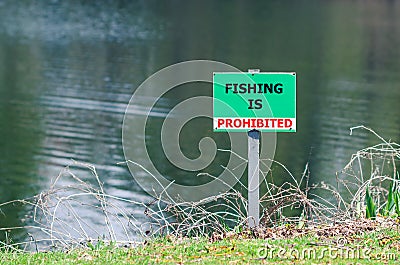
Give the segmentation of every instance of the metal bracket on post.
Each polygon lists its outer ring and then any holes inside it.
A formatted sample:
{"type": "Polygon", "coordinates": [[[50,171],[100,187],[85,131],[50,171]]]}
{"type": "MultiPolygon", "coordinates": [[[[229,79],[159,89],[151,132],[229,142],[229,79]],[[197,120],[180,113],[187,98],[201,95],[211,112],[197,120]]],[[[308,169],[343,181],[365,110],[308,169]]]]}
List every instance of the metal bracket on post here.
{"type": "Polygon", "coordinates": [[[248,226],[251,228],[259,225],[259,147],[260,131],[256,130],[252,130],[248,132],[248,226]]]}

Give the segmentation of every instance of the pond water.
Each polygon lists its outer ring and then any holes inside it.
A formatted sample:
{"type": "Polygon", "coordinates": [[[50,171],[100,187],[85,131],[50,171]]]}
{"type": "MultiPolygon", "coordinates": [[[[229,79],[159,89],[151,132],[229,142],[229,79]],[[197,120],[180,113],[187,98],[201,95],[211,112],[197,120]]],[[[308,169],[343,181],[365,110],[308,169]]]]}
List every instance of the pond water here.
{"type": "MultiPolygon", "coordinates": [[[[146,1],[125,2],[109,1],[93,3],[82,1],[37,1],[26,3],[8,0],[0,2],[0,202],[30,197],[46,189],[62,169],[75,161],[89,163],[95,166],[108,194],[146,202],[153,200],[134,181],[126,166],[117,163],[125,160],[121,144],[122,124],[125,110],[133,92],[147,77],[166,66],[187,60],[206,59],[224,62],[245,71],[250,68],[258,68],[264,71],[297,71],[297,133],[282,133],[278,135],[275,159],[286,165],[296,176],[300,176],[306,164],[310,163],[310,182],[335,182],[335,173],[343,168],[352,154],[359,149],[380,142],[372,135],[361,131],[350,137],[349,128],[360,124],[373,128],[385,138],[400,141],[400,119],[398,115],[400,95],[400,3],[395,1],[262,1],[245,2],[205,1],[166,2],[146,1]]],[[[197,172],[182,171],[169,164],[160,151],[159,127],[162,122],[162,117],[152,117],[146,140],[150,155],[154,157],[161,172],[168,178],[184,183],[198,183],[197,172]]],[[[211,133],[211,119],[197,119],[189,123],[181,137],[182,150],[189,156],[197,157],[199,140],[205,136],[215,137],[220,148],[230,147],[224,137],[211,133]]],[[[211,95],[211,85],[191,84],[179,87],[158,103],[159,113],[166,113],[181,99],[199,95],[211,95]]],[[[6,216],[0,216],[0,227],[19,226],[25,215],[25,206],[13,206],[2,209],[6,216]]],[[[77,168],[76,174],[85,181],[94,181],[89,171],[77,168]]],[[[217,174],[221,163],[227,159],[223,156],[209,169],[211,174],[217,174]]],[[[93,226],[97,224],[96,218],[89,212],[85,212],[93,226]]],[[[138,210],[137,218],[144,218],[144,214],[138,210]]]]}

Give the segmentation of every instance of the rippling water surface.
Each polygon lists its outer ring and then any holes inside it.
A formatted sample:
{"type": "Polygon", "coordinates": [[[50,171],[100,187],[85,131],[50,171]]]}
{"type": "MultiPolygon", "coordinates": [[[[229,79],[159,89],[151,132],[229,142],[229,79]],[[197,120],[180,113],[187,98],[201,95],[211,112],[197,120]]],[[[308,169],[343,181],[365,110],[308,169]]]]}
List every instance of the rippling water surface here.
{"type": "MultiPolygon", "coordinates": [[[[126,167],[117,163],[125,160],[121,144],[122,121],[127,104],[136,87],[154,72],[174,63],[194,59],[209,59],[224,62],[244,70],[257,67],[264,71],[296,71],[298,76],[297,116],[298,132],[294,134],[279,134],[276,158],[297,175],[301,173],[306,163],[310,163],[311,181],[334,181],[335,172],[341,170],[354,151],[379,142],[376,138],[364,132],[357,132],[355,136],[349,136],[349,127],[362,124],[374,128],[384,137],[399,141],[400,59],[399,49],[400,45],[400,4],[394,1],[321,1],[251,2],[177,2],[161,3],[152,1],[87,3],[83,1],[37,1],[26,3],[11,1],[0,1],[0,202],[32,196],[47,188],[62,169],[75,161],[89,163],[95,166],[107,192],[114,195],[146,202],[151,200],[134,181],[126,167]]],[[[156,110],[150,120],[147,137],[149,152],[155,159],[161,172],[167,177],[181,183],[198,183],[208,180],[196,177],[197,172],[183,172],[172,166],[160,152],[159,130],[164,116],[179,100],[196,95],[211,95],[211,86],[202,84],[183,85],[158,102],[156,110]]],[[[198,156],[197,143],[203,136],[219,138],[219,148],[230,147],[223,137],[211,133],[211,119],[198,119],[189,123],[181,138],[182,148],[190,158],[198,156]]],[[[24,207],[7,207],[7,216],[1,217],[0,226],[17,226],[24,217],[24,207]]],[[[92,182],[93,177],[90,172],[77,167],[74,172],[82,179],[92,182]]],[[[217,175],[226,157],[222,155],[208,170],[217,175]]],[[[95,225],[101,225],[95,214],[86,209],[83,214],[95,225]]],[[[127,205],[140,221],[145,215],[133,206],[127,205]]],[[[137,106],[137,115],[141,115],[141,107],[137,106]]],[[[142,158],[138,149],[138,162],[142,158]]]]}

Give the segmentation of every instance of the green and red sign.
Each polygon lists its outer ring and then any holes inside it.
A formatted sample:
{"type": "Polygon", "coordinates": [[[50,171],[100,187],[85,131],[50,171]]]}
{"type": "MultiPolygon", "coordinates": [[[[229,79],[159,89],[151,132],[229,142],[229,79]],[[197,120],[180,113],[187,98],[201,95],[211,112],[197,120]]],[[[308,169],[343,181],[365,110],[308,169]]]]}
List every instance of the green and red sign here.
{"type": "Polygon", "coordinates": [[[233,131],[242,132],[254,129],[264,132],[296,132],[296,73],[290,72],[279,73],[277,72],[259,72],[253,73],[237,72],[229,73],[224,71],[219,73],[214,73],[213,80],[213,126],[215,132],[222,132],[233,131]]]}

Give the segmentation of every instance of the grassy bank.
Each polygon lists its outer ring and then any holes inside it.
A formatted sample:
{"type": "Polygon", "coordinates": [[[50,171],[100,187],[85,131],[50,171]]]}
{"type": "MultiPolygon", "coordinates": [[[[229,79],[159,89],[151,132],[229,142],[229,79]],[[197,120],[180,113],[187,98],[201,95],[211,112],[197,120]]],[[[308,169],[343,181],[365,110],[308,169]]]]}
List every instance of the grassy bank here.
{"type": "Polygon", "coordinates": [[[335,236],[330,236],[331,232],[336,233],[341,227],[330,227],[326,229],[316,227],[303,233],[302,231],[293,227],[284,227],[270,232],[276,235],[277,239],[270,238],[266,239],[254,238],[254,233],[246,232],[239,234],[230,233],[209,238],[204,237],[196,238],[182,238],[170,236],[151,240],[135,248],[108,246],[100,244],[84,249],[78,248],[63,252],[59,251],[55,252],[23,253],[3,250],[0,254],[0,264],[195,264],[294,264],[354,264],[398,264],[400,257],[400,231],[394,227],[381,229],[377,227],[372,231],[349,231],[345,228],[335,236]],[[282,238],[283,234],[287,233],[287,238],[282,238]]]}

